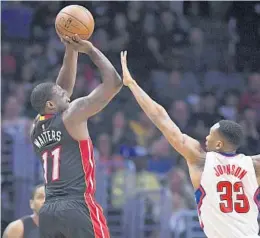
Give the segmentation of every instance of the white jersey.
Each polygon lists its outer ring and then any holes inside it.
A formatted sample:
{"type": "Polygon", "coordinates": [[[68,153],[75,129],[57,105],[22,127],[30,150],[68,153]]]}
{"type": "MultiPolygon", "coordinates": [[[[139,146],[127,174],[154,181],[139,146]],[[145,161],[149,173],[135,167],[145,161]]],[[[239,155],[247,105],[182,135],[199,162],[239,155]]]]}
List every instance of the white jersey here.
{"type": "Polygon", "coordinates": [[[205,167],[201,179],[201,186],[195,193],[198,206],[198,211],[201,225],[205,233],[208,238],[243,238],[247,237],[253,238],[258,237],[259,227],[257,220],[259,211],[258,210],[258,204],[257,200],[260,196],[260,192],[256,177],[252,159],[251,157],[242,154],[232,155],[225,155],[214,152],[209,152],[206,156],[205,167]]]}

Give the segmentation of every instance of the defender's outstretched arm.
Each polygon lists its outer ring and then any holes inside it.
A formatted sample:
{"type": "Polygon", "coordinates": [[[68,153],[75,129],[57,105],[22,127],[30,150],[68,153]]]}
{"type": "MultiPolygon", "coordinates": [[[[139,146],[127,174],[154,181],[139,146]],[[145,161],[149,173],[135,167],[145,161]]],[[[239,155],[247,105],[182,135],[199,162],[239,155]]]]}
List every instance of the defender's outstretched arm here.
{"type": "Polygon", "coordinates": [[[124,85],[128,86],[132,92],[138,103],[147,115],[163,134],[172,146],[182,155],[190,162],[197,161],[201,156],[201,150],[200,143],[196,140],[182,133],[178,126],[173,122],[164,108],[153,100],[136,82],[132,77],[128,69],[126,55],[127,57],[127,52],[121,52],[121,60],[123,75],[123,81],[124,85]]]}

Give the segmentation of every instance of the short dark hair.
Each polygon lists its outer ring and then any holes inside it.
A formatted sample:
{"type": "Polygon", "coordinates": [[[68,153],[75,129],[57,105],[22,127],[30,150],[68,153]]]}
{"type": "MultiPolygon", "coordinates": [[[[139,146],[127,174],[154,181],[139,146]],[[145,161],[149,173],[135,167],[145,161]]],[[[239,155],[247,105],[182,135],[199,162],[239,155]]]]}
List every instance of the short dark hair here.
{"type": "Polygon", "coordinates": [[[33,200],[38,189],[38,188],[46,186],[43,184],[39,184],[33,188],[31,195],[31,199],[33,200]]]}
{"type": "Polygon", "coordinates": [[[233,121],[227,120],[222,120],[218,122],[220,126],[218,129],[218,130],[223,137],[235,148],[233,149],[238,149],[240,146],[243,140],[243,130],[241,126],[237,123],[233,121]]]}
{"type": "Polygon", "coordinates": [[[42,83],[36,86],[32,91],[30,99],[32,107],[39,113],[43,113],[45,108],[46,103],[47,101],[52,99],[53,93],[53,89],[56,84],[55,84],[51,82],[45,82],[47,83],[42,83]]]}

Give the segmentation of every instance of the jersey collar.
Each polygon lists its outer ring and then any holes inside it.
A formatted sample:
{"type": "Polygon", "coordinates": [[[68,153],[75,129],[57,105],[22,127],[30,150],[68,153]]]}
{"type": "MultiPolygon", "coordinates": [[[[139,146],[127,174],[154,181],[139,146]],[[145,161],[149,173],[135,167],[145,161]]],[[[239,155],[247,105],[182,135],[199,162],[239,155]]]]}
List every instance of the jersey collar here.
{"type": "Polygon", "coordinates": [[[40,121],[46,120],[54,116],[56,114],[46,114],[44,115],[40,115],[39,120],[40,121]]]}
{"type": "Polygon", "coordinates": [[[232,157],[237,155],[237,153],[235,152],[216,152],[224,156],[228,157],[232,157]]]}

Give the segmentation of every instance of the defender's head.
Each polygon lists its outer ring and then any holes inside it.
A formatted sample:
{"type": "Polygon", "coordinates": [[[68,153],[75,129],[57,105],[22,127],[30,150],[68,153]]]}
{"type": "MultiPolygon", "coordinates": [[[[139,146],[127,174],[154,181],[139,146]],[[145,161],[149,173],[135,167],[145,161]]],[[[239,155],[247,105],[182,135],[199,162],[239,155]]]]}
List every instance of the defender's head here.
{"type": "Polygon", "coordinates": [[[44,185],[40,184],[41,185],[38,185],[33,189],[30,201],[30,208],[37,214],[38,214],[40,209],[43,205],[45,200],[45,189],[44,185]]]}
{"type": "Polygon", "coordinates": [[[212,127],[209,134],[206,138],[206,143],[207,151],[226,152],[233,152],[237,150],[240,146],[243,140],[243,132],[242,128],[238,123],[228,120],[221,120],[212,127]]]}
{"type": "Polygon", "coordinates": [[[33,90],[31,94],[31,103],[33,108],[40,114],[49,114],[58,112],[62,112],[68,108],[70,100],[68,96],[66,91],[60,87],[60,86],[50,82],[46,82],[48,83],[42,83],[36,86],[33,90]]]}

